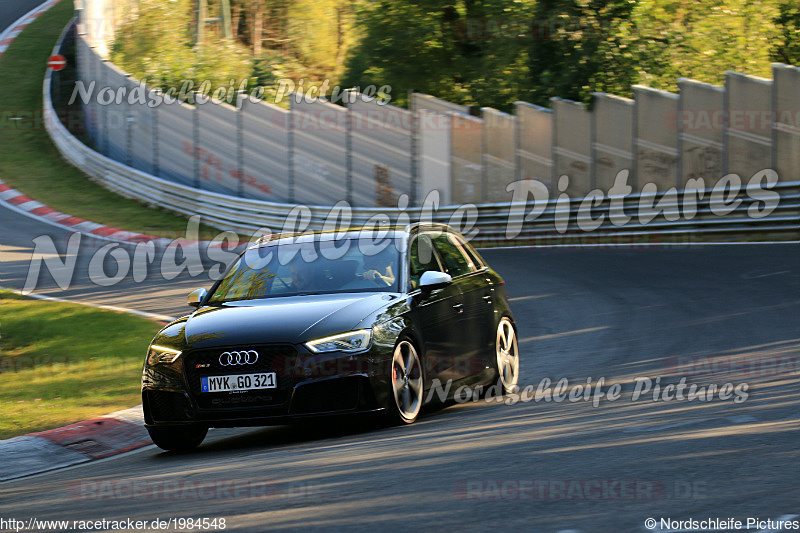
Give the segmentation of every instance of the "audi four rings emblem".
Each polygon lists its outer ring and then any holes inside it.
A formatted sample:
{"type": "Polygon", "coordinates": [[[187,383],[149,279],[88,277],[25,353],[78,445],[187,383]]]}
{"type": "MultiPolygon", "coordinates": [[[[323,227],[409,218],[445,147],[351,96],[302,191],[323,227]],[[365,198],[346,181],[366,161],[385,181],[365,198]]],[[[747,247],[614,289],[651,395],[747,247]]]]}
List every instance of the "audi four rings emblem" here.
{"type": "Polygon", "coordinates": [[[259,353],[253,350],[246,351],[237,351],[223,352],[218,359],[221,366],[229,366],[251,364],[253,364],[258,361],[259,353]]]}

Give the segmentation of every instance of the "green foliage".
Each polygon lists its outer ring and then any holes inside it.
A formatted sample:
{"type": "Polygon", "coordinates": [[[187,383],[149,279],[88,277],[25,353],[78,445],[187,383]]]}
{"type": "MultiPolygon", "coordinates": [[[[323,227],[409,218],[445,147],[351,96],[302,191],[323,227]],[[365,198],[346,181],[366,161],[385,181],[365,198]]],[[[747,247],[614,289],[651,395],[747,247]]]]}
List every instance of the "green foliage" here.
{"type": "Polygon", "coordinates": [[[385,0],[365,8],[359,19],[365,35],[351,59],[345,80],[347,84],[390,83],[396,96],[411,87],[458,103],[487,105],[503,109],[519,98],[545,106],[553,96],[589,102],[594,91],[630,96],[633,83],[674,91],[678,77],[688,77],[721,84],[728,69],[769,78],[771,60],[797,63],[800,55],[800,7],[795,0],[545,0],[533,2],[506,0],[425,0],[408,3],[385,0]],[[531,25],[523,38],[513,38],[513,31],[502,30],[511,20],[531,25]],[[494,33],[488,24],[494,20],[502,29],[494,33]]]}
{"type": "Polygon", "coordinates": [[[2,332],[0,339],[0,404],[3,408],[0,417],[0,439],[35,431],[64,425],[135,405],[141,401],[138,383],[142,363],[148,344],[160,326],[154,322],[126,314],[69,303],[28,300],[6,291],[0,291],[0,312],[2,332]]]}
{"type": "Polygon", "coordinates": [[[772,51],[772,58],[774,61],[796,65],[800,65],[800,4],[795,0],[785,0],[779,7],[779,14],[776,20],[778,26],[781,32],[781,38],[777,40],[772,51]]]}
{"type": "Polygon", "coordinates": [[[496,30],[490,23],[527,19],[532,13],[532,2],[526,1],[490,0],[484,1],[464,0],[457,2],[430,0],[411,2],[392,2],[386,0],[363,5],[358,18],[364,36],[349,59],[347,71],[343,81],[345,85],[390,84],[394,102],[404,103],[408,89],[413,89],[465,104],[478,104],[506,108],[518,97],[526,83],[526,41],[496,30]]]}
{"type": "Polygon", "coordinates": [[[780,37],[775,21],[778,14],[778,1],[770,0],[755,3],[751,0],[708,0],[701,2],[673,2],[665,0],[640,0],[632,14],[633,26],[637,31],[635,37],[638,42],[654,43],[651,56],[641,56],[639,64],[638,82],[662,89],[677,91],[677,77],[688,77],[711,83],[723,84],[726,69],[771,78],[770,51],[772,44],[780,37]],[[651,57],[659,58],[658,64],[647,60],[651,57]]]}
{"type": "Polygon", "coordinates": [[[289,39],[289,55],[293,56],[318,78],[339,77],[343,70],[346,52],[354,42],[357,34],[355,26],[355,14],[350,0],[298,0],[289,4],[286,16],[286,34],[283,38],[289,39]]]}
{"type": "Polygon", "coordinates": [[[549,97],[558,96],[588,102],[594,90],[629,96],[631,84],[640,84],[671,91],[677,91],[677,77],[687,77],[718,84],[724,83],[724,71],[729,70],[770,77],[770,46],[779,36],[774,20],[778,14],[776,2],[761,2],[756,6],[749,0],[715,0],[675,2],[671,0],[599,0],[581,1],[547,0],[539,3],[536,16],[546,20],[561,18],[568,23],[549,40],[534,42],[531,49],[532,101],[544,105],[549,97]],[[576,31],[569,31],[570,26],[576,27],[576,31]]]}
{"type": "Polygon", "coordinates": [[[647,55],[649,47],[639,43],[631,24],[631,15],[636,6],[635,2],[624,0],[592,0],[588,1],[540,0],[537,4],[534,18],[538,24],[548,29],[545,35],[531,41],[529,65],[531,84],[527,100],[540,105],[547,105],[550,98],[555,96],[587,102],[595,90],[622,95],[628,94],[630,85],[637,82],[637,65],[640,58],[647,55]]]}
{"type": "MultiPolygon", "coordinates": [[[[630,97],[632,84],[642,84],[675,92],[679,76],[720,84],[727,69],[769,78],[771,61],[800,63],[800,4],[795,0],[262,0],[231,0],[236,43],[215,37],[193,47],[193,0],[141,0],[137,12],[129,14],[113,48],[112,59],[135,74],[164,87],[178,85],[184,79],[212,81],[213,86],[228,86],[231,77],[266,87],[266,95],[274,95],[279,79],[304,80],[306,88],[328,78],[342,86],[390,85],[393,103],[403,105],[411,88],[466,105],[486,105],[508,111],[518,99],[548,106],[552,96],[588,102],[596,90],[630,97]],[[245,50],[256,51],[252,60],[245,50]]],[[[217,3],[208,1],[213,12],[217,3]]]]}
{"type": "Polygon", "coordinates": [[[249,80],[252,73],[252,62],[245,48],[232,40],[216,37],[193,45],[192,0],[175,0],[169,3],[158,0],[141,0],[136,6],[136,10],[128,13],[119,27],[111,51],[111,60],[139,79],[146,79],[150,85],[165,89],[172,87],[179,89],[185,80],[192,80],[196,87],[206,80],[211,82],[210,92],[217,87],[228,87],[233,78],[237,87],[241,80],[249,80]]]}

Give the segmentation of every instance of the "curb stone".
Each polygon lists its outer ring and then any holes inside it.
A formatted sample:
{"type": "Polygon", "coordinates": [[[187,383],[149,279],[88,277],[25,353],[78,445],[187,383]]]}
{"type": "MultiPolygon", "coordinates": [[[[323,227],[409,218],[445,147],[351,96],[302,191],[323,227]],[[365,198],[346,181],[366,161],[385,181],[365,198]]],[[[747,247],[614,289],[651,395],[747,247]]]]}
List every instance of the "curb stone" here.
{"type": "Polygon", "coordinates": [[[41,432],[37,432],[0,441],[0,456],[14,460],[5,460],[0,475],[0,481],[6,481],[116,455],[148,445],[152,443],[144,426],[142,405],[119,411],[100,417],[41,432]]]}

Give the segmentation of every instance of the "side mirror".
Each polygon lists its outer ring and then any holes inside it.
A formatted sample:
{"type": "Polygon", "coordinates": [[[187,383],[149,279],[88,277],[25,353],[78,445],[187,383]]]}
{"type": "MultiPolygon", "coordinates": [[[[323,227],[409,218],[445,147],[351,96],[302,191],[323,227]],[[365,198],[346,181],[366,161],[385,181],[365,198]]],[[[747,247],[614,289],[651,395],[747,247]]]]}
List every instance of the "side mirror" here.
{"type": "Polygon", "coordinates": [[[443,288],[451,283],[452,283],[452,277],[446,273],[438,271],[425,271],[420,278],[420,288],[424,291],[430,291],[443,288]]]}
{"type": "Polygon", "coordinates": [[[187,302],[189,306],[197,308],[205,298],[207,294],[207,290],[205,288],[201,288],[193,291],[188,295],[187,302]]]}

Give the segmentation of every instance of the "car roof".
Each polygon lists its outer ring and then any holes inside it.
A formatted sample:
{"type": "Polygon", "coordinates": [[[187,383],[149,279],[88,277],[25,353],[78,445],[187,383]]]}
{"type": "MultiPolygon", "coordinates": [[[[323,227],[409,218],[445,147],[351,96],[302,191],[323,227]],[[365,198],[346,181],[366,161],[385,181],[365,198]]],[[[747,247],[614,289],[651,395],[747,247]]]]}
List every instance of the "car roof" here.
{"type": "Polygon", "coordinates": [[[309,230],[294,232],[285,232],[263,236],[246,248],[250,249],[267,245],[298,243],[317,241],[328,241],[368,236],[370,232],[381,232],[383,238],[397,239],[407,238],[420,231],[436,229],[440,231],[455,232],[448,224],[427,222],[419,222],[400,227],[396,226],[365,227],[350,229],[343,231],[335,229],[331,230],[309,230]]]}

